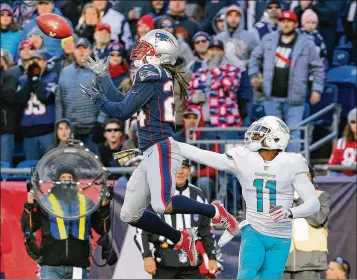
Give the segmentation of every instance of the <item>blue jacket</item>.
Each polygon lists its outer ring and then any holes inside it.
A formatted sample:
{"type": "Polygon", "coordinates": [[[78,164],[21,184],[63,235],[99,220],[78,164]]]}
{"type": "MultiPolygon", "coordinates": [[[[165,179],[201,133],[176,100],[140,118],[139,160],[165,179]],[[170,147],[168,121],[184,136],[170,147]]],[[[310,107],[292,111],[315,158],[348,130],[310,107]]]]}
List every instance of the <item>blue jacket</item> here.
{"type": "MultiPolygon", "coordinates": [[[[42,33],[43,35],[44,43],[44,47],[51,56],[60,57],[58,56],[62,55],[61,40],[59,39],[52,38],[42,33]]],[[[32,28],[37,27],[36,19],[38,15],[37,13],[36,13],[33,20],[26,24],[23,29],[21,36],[21,41],[26,39],[26,38],[28,34],[32,29],[32,28]]],[[[62,13],[56,7],[53,11],[53,13],[62,16],[62,13]]],[[[67,20],[73,31],[73,27],[71,22],[67,19],[67,20]]]]}
{"type": "Polygon", "coordinates": [[[20,41],[20,36],[21,32],[19,31],[11,31],[9,30],[6,32],[1,31],[0,34],[1,38],[0,39],[1,44],[1,48],[10,52],[12,56],[14,61],[16,61],[18,54],[18,48],[20,41]]]}
{"type": "MultiPolygon", "coordinates": [[[[300,105],[304,103],[307,91],[309,74],[310,72],[312,74],[313,78],[312,90],[322,93],[324,86],[324,67],[316,50],[315,44],[311,36],[303,34],[298,34],[294,47],[292,60],[292,64],[290,68],[288,97],[287,100],[290,104],[298,104],[300,105]]],[[[262,68],[263,82],[263,92],[266,99],[271,99],[272,85],[274,75],[275,63],[275,54],[280,38],[280,32],[276,31],[265,35],[262,40],[253,52],[249,61],[249,76],[254,76],[260,73],[262,68]]]]}
{"type": "Polygon", "coordinates": [[[23,116],[21,123],[21,127],[27,128],[31,128],[32,126],[45,125],[50,125],[54,124],[55,120],[54,106],[55,94],[58,81],[58,76],[54,73],[50,73],[46,71],[41,77],[39,81],[33,83],[32,90],[30,84],[28,81],[27,75],[22,75],[19,79],[19,85],[20,89],[17,91],[16,96],[18,102],[23,104],[27,104],[26,108],[24,109],[23,116]]]}

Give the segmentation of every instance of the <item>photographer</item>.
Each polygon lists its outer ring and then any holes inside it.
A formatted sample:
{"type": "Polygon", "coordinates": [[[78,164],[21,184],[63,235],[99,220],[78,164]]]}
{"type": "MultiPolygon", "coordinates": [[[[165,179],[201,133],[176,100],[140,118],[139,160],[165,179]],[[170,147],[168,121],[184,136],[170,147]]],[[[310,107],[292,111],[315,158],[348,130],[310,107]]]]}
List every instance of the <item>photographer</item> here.
{"type": "MultiPolygon", "coordinates": [[[[98,234],[103,234],[109,231],[110,223],[109,214],[110,210],[108,201],[102,201],[99,208],[89,216],[82,217],[77,220],[64,220],[48,213],[34,201],[34,194],[30,191],[23,210],[21,222],[22,230],[25,235],[25,241],[28,253],[34,259],[36,259],[41,266],[41,279],[83,279],[87,278],[87,269],[90,265],[90,242],[91,228],[95,230],[98,234]],[[38,249],[35,239],[33,235],[39,229],[41,229],[42,235],[41,249],[38,249]]],[[[49,193],[45,195],[46,200],[56,212],[70,213],[82,208],[83,203],[86,209],[91,208],[92,201],[78,192],[76,187],[67,188],[69,185],[76,186],[80,179],[78,173],[72,165],[60,165],[55,171],[54,186],[49,193]]]]}
{"type": "MultiPolygon", "coordinates": [[[[216,260],[216,254],[214,240],[211,232],[210,219],[206,217],[198,215],[181,214],[171,215],[167,214],[165,215],[160,215],[161,218],[174,227],[178,229],[193,228],[197,231],[197,236],[199,240],[195,241],[201,257],[195,267],[190,266],[188,258],[186,254],[180,251],[175,250],[172,242],[166,238],[140,230],[137,231],[137,235],[134,237],[136,245],[142,253],[144,261],[144,268],[146,272],[153,275],[153,279],[174,279],[181,278],[198,279],[202,278],[200,268],[201,263],[204,262],[204,273],[209,277],[213,277],[218,269],[218,264],[216,260]],[[154,257],[153,257],[149,242],[153,244],[155,248],[154,257]]],[[[189,171],[190,167],[188,160],[184,160],[176,176],[176,190],[174,195],[184,195],[200,202],[207,202],[203,192],[199,189],[188,182],[189,171]]]]}
{"type": "Polygon", "coordinates": [[[54,106],[55,94],[58,81],[58,77],[55,73],[51,73],[46,70],[47,60],[46,62],[45,53],[39,51],[35,51],[30,56],[30,62],[26,74],[21,76],[19,79],[19,88],[16,94],[16,100],[24,109],[21,122],[21,131],[24,137],[24,148],[25,158],[28,160],[39,160],[47,151],[53,147],[55,141],[54,128],[55,117],[54,106]]]}

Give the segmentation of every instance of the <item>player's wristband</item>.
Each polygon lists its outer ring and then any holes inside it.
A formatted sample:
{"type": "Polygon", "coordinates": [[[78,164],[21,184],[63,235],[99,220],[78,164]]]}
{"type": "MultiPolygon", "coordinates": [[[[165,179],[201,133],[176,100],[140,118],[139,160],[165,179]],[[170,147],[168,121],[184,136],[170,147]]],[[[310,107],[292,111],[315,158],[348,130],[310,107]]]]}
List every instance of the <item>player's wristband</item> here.
{"type": "Polygon", "coordinates": [[[289,208],[288,211],[288,218],[293,219],[293,214],[289,208]]]}

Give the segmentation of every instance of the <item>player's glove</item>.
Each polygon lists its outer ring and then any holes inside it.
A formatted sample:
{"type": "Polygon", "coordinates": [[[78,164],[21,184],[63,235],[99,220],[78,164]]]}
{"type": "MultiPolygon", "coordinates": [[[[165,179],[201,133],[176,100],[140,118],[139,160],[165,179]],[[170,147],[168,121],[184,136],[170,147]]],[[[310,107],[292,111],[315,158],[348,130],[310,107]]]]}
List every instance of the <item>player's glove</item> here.
{"type": "Polygon", "coordinates": [[[92,88],[87,88],[80,84],[80,86],[83,92],[84,93],[92,100],[99,109],[106,101],[108,101],[104,94],[103,94],[94,86],[90,87],[92,88]]]}
{"type": "Polygon", "coordinates": [[[107,74],[108,74],[109,69],[110,55],[107,57],[106,62],[101,61],[98,56],[98,52],[94,52],[94,61],[89,55],[86,60],[82,60],[83,66],[88,69],[90,70],[98,76],[104,76],[107,74]]]}
{"type": "Polygon", "coordinates": [[[130,149],[128,150],[127,150],[119,152],[113,154],[114,159],[118,161],[121,166],[125,166],[126,163],[130,160],[142,154],[140,150],[138,149],[130,149]]]}
{"type": "Polygon", "coordinates": [[[288,209],[285,208],[281,206],[276,206],[269,211],[270,215],[270,216],[273,220],[275,222],[285,219],[289,218],[292,219],[293,217],[293,216],[292,212],[288,209]]]}

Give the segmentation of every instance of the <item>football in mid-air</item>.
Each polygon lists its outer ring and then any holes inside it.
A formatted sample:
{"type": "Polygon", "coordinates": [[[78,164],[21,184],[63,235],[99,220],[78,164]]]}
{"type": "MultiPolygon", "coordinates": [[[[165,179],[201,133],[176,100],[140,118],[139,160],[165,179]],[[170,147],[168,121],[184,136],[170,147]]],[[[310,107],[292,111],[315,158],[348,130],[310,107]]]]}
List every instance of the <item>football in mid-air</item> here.
{"type": "Polygon", "coordinates": [[[66,19],[56,14],[50,13],[46,13],[48,14],[44,14],[37,17],[36,20],[38,26],[41,30],[43,32],[50,37],[60,39],[66,38],[72,35],[72,30],[66,19]]]}

